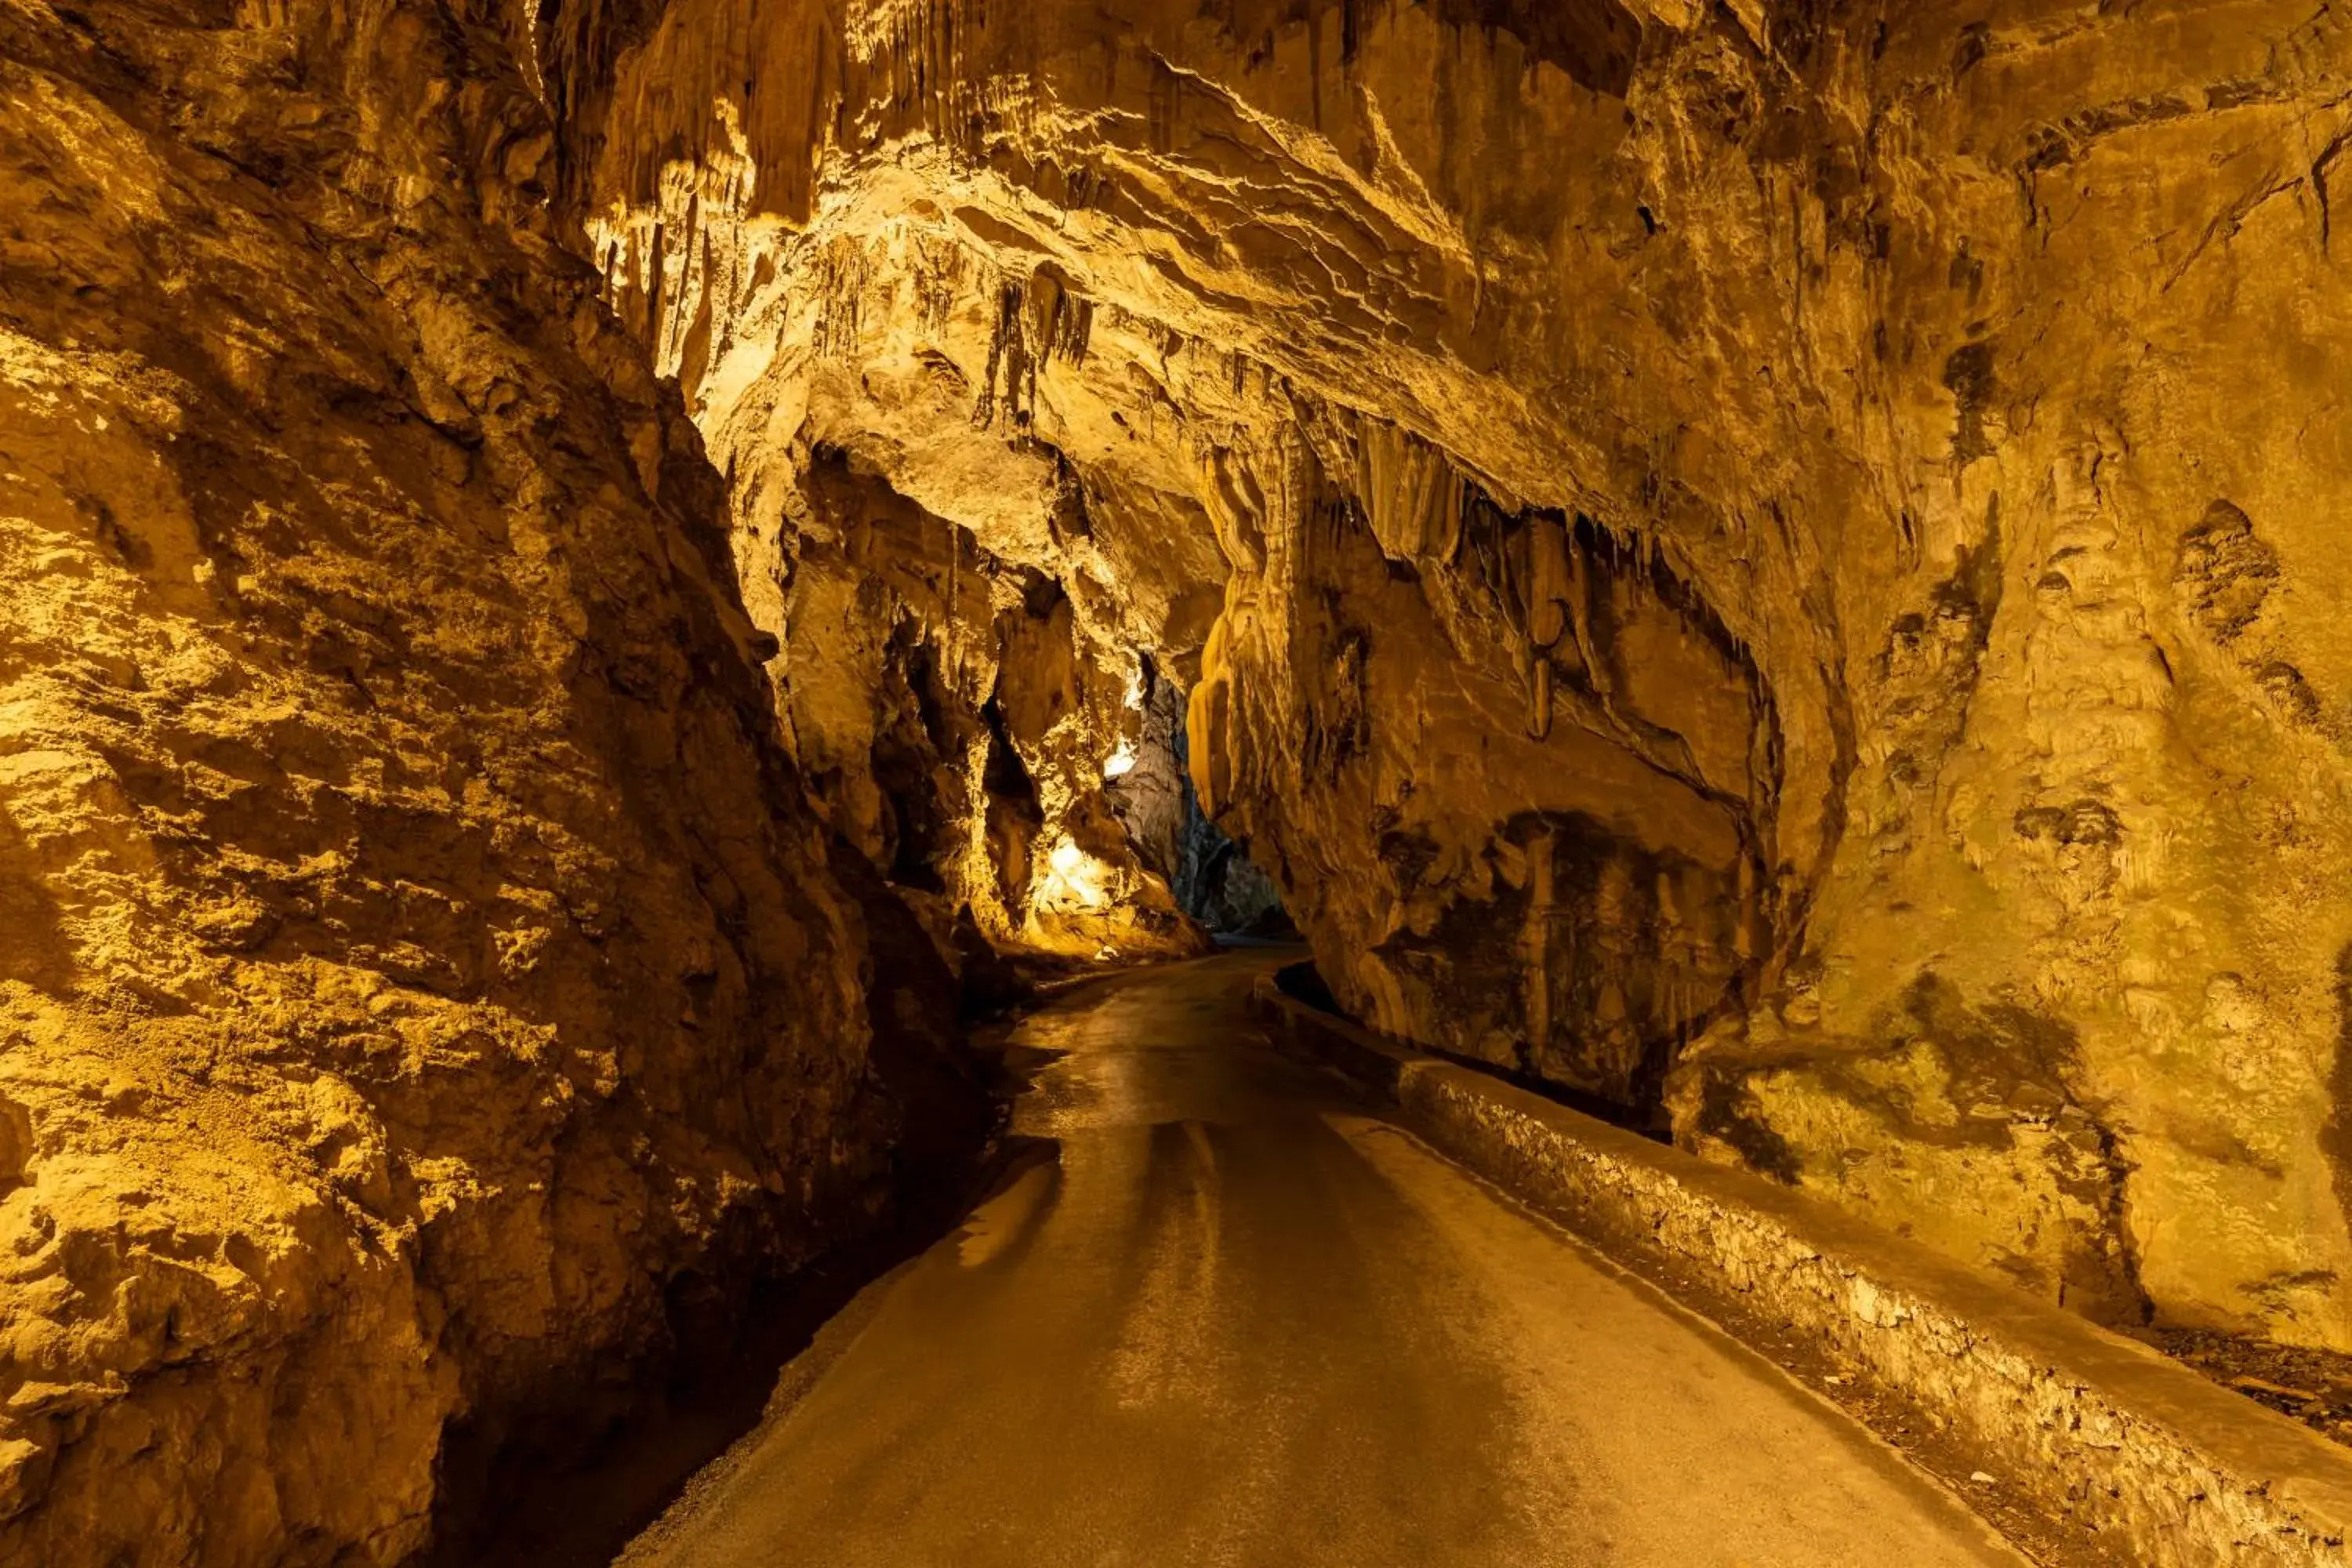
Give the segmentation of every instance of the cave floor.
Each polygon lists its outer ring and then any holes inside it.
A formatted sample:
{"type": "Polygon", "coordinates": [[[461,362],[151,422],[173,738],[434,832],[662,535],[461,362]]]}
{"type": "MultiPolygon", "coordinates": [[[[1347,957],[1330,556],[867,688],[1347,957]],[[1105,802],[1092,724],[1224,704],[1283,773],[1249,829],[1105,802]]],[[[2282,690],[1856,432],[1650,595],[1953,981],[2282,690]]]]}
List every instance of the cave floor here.
{"type": "Polygon", "coordinates": [[[636,1565],[1198,1563],[1945,1564],[2024,1562],[1975,1515],[1862,1427],[1738,1344],[1526,1213],[1272,1048],[1244,1004],[1251,981],[1290,954],[1257,951],[1116,976],[1076,991],[1018,1025],[1007,1045],[1030,1073],[1012,1122],[1032,1152],[951,1236],[865,1291],[785,1371],[766,1419],[623,1555],[636,1565]]]}

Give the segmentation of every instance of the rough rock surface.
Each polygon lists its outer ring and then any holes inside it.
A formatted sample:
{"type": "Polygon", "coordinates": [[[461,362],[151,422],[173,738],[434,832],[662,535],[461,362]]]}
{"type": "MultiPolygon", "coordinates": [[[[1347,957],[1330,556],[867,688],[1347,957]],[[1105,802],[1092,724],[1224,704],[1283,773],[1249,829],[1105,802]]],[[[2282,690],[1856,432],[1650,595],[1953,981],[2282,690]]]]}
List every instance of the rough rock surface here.
{"type": "Polygon", "coordinates": [[[1086,953],[1189,950],[1180,733],[1198,801],[1270,874],[1342,1002],[1382,1027],[1553,1079],[2096,1316],[2352,1350],[2348,861],[2347,576],[2326,499],[2352,468],[2331,229],[2352,44],[2333,11],[2284,0],[561,0],[0,1],[0,1552],[226,1562],[394,1560],[421,1541],[448,1423],[515,1421],[604,1348],[658,1348],[667,1314],[733,1257],[788,1263],[873,1211],[955,1102],[922,1024],[991,938],[1086,953]]]}
{"type": "Polygon", "coordinates": [[[755,487],[736,544],[752,616],[778,631],[775,698],[791,744],[825,815],[921,915],[944,955],[972,950],[975,942],[1082,957],[1162,958],[1205,952],[1206,933],[1179,908],[1164,868],[1147,868],[1110,788],[1150,757],[1155,772],[1173,770],[1172,740],[1152,731],[1144,694],[1150,665],[1081,637],[1069,597],[1055,578],[993,556],[971,536],[826,452],[793,477],[775,522],[755,521],[769,496],[755,487]]]}
{"type": "Polygon", "coordinates": [[[1709,1154],[1770,1172],[2091,1312],[2352,1346],[2341,1131],[2346,812],[2344,564],[2322,499],[2352,456],[2326,374],[2339,352],[2331,210],[2352,48],[2332,12],[2265,0],[2175,5],[1444,0],[987,5],[972,0],[677,1],[551,28],[583,132],[567,176],[615,310],[674,374],[739,500],[832,450],[1009,563],[1056,579],[1089,643],[1141,647],[1190,691],[1192,763],[1204,802],[1272,870],[1343,1001],[1381,1026],[1615,1098],[1709,1154]]]}
{"type": "Polygon", "coordinates": [[[426,5],[47,5],[0,2],[0,1562],[23,1564],[394,1563],[422,1545],[465,1431],[487,1449],[551,1416],[591,1430],[678,1332],[719,1331],[728,1291],[876,1223],[908,1172],[978,1131],[935,1023],[953,1003],[931,949],[802,805],[733,590],[722,490],[692,429],[546,219],[551,129],[505,37],[484,17],[426,5]]]}
{"type": "Polygon", "coordinates": [[[1297,933],[1283,908],[1279,888],[1239,843],[1203,813],[1189,766],[1190,740],[1185,731],[1185,694],[1154,668],[1145,703],[1143,735],[1136,746],[1137,763],[1106,788],[1139,858],[1166,877],[1181,908],[1212,931],[1234,935],[1296,938],[1297,933]]]}

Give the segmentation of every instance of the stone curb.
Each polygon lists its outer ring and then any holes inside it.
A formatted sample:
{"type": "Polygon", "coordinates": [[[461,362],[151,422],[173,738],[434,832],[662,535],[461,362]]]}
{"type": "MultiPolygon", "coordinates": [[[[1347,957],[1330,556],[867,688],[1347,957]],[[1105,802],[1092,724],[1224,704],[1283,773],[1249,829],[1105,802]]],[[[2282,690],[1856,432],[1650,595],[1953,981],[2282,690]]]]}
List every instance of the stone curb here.
{"type": "Polygon", "coordinates": [[[1394,1104],[1404,1125],[1449,1157],[1576,1232],[1653,1256],[1798,1333],[1937,1423],[1966,1447],[1998,1460],[2048,1514],[2095,1532],[2098,1546],[2151,1568],[2224,1568],[2352,1563],[2352,1453],[2294,1421],[2226,1391],[2158,1353],[1750,1173],[1719,1167],[1322,1013],[1281,993],[1270,974],[1258,982],[1252,999],[1281,1047],[1319,1061],[1394,1104]]]}

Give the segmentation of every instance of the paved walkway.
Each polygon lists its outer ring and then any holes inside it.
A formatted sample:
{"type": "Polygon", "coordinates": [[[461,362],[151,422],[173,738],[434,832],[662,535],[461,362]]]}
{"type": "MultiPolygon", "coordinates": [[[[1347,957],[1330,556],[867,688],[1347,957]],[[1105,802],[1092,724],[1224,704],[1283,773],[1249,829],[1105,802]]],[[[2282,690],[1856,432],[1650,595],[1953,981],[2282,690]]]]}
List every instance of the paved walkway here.
{"type": "Polygon", "coordinates": [[[1832,1407],[1270,1050],[1242,1002],[1266,953],[1239,953],[1098,983],[1024,1023],[1015,1040],[1058,1054],[1017,1107],[1014,1129],[1056,1144],[930,1252],[869,1289],[787,1372],[777,1411],[622,1559],[633,1568],[1297,1564],[1943,1565],[2022,1563],[1970,1513],[1832,1407]]]}

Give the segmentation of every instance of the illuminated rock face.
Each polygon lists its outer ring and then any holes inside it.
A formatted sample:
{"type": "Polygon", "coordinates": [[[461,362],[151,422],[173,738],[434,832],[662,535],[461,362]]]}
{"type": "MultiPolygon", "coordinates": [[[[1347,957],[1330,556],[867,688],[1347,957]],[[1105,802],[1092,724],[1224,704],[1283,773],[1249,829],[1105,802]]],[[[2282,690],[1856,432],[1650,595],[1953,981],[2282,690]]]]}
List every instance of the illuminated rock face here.
{"type": "Polygon", "coordinates": [[[437,1483],[463,1473],[462,1430],[529,1438],[541,1409],[587,1433],[685,1320],[713,1331],[699,1305],[873,1226],[907,1175],[980,1132],[951,1054],[952,989],[929,943],[802,804],[730,575],[723,492],[689,425],[594,299],[594,276],[551,240],[538,186],[551,146],[545,120],[496,34],[451,30],[430,6],[93,5],[70,16],[0,4],[0,1563],[393,1563],[425,1542],[437,1483]]]}
{"type": "Polygon", "coordinates": [[[1186,688],[1201,795],[1275,874],[1340,998],[1386,1028],[1549,1077],[2104,1318],[2163,1317],[2351,1347],[2338,1125],[2345,858],[2346,573],[2328,508],[2352,452],[2326,382],[2342,352],[2329,200],[2350,44],[2305,8],[2256,2],[2094,13],[2074,6],[1561,4],[767,5],[683,0],[628,16],[571,10],[542,45],[577,121],[568,186],[615,312],[651,346],[735,484],[738,533],[761,527],[824,450],[1063,589],[1087,648],[1140,648],[1186,688]]]}
{"type": "Polygon", "coordinates": [[[892,883],[947,955],[973,940],[1085,957],[1183,957],[1207,950],[1207,935],[1179,910],[1165,876],[1147,869],[1117,811],[1112,785],[1146,758],[1172,770],[1171,737],[1152,733],[1142,658],[1082,638],[1069,597],[1055,578],[998,558],[960,530],[827,452],[793,479],[775,522],[747,521],[736,542],[750,612],[779,636],[773,690],[783,730],[823,816],[892,883]]]}
{"type": "Polygon", "coordinates": [[[1200,799],[1275,878],[1340,999],[1385,1028],[1541,1075],[2100,1316],[2225,1326],[2347,1350],[2346,1173],[2347,594],[2333,504],[2352,465],[2332,211],[2352,43],[2327,13],[2262,0],[2165,7],[1475,0],[643,0],[0,5],[0,1556],[43,1563],[144,1561],[394,1561],[420,1542],[451,1422],[518,1423],[593,1359],[661,1346],[667,1284],[802,1258],[887,1205],[893,1149],[945,1152],[960,1138],[948,971],[973,935],[1141,953],[1197,946],[1162,886],[1177,689],[1200,799]]]}

